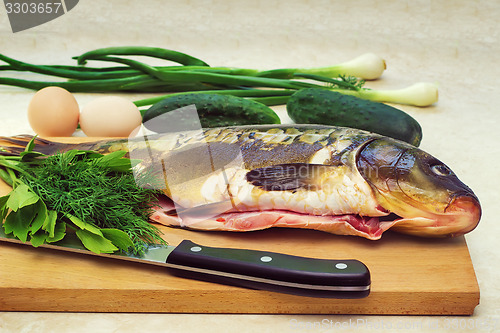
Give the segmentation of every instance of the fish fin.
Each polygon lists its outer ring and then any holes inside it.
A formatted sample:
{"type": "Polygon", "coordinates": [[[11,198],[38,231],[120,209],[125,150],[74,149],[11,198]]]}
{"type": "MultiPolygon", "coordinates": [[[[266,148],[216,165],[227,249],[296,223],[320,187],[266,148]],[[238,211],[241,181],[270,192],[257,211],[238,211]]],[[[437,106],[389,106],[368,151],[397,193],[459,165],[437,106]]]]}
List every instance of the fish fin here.
{"type": "MultiPolygon", "coordinates": [[[[32,140],[34,136],[30,135],[16,135],[18,136],[6,137],[0,137],[0,141],[5,141],[11,144],[13,144],[21,146],[25,146],[32,140]]],[[[47,140],[37,137],[35,140],[36,145],[37,144],[47,144],[51,142],[47,140]]]]}
{"type": "MultiPolygon", "coordinates": [[[[0,155],[5,156],[17,156],[24,151],[29,142],[34,138],[30,135],[17,135],[19,136],[5,137],[0,137],[0,155]]],[[[34,141],[35,145],[44,145],[49,143],[49,141],[37,137],[34,141]]]]}
{"type": "MultiPolygon", "coordinates": [[[[38,137],[33,140],[35,145],[33,151],[49,155],[54,154],[60,151],[66,151],[72,149],[91,150],[95,143],[91,142],[87,142],[79,144],[57,142],[48,140],[38,137]]],[[[0,156],[17,156],[24,151],[26,147],[33,138],[35,136],[27,135],[19,135],[15,136],[9,137],[0,136],[0,156]]]]}
{"type": "Polygon", "coordinates": [[[246,176],[247,181],[253,185],[267,191],[292,191],[300,188],[313,189],[318,186],[317,179],[325,170],[326,166],[317,164],[301,163],[293,163],[289,164],[281,164],[267,167],[259,168],[249,171],[246,176]]]}

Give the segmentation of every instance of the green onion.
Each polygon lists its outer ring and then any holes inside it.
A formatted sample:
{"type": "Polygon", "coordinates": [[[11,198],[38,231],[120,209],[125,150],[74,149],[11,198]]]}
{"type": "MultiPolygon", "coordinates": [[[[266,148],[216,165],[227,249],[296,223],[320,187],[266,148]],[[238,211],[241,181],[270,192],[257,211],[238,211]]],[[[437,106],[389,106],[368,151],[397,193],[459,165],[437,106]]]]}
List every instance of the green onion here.
{"type": "Polygon", "coordinates": [[[302,69],[298,68],[292,69],[280,69],[261,72],[257,75],[265,77],[286,78],[293,78],[296,73],[310,74],[328,77],[350,76],[357,77],[362,79],[371,80],[379,78],[386,68],[386,63],[382,58],[372,53],[368,53],[346,62],[338,64],[333,66],[316,68],[308,68],[302,69]]]}
{"type": "MultiPolygon", "coordinates": [[[[0,67],[0,71],[26,71],[50,77],[52,79],[30,80],[0,76],[0,85],[7,85],[36,90],[49,86],[58,86],[73,92],[110,92],[119,91],[161,93],[185,93],[189,92],[229,94],[252,99],[267,105],[277,105],[286,103],[290,95],[295,91],[304,88],[324,88],[374,101],[400,103],[421,106],[429,105],[437,101],[437,89],[421,83],[411,88],[392,91],[383,90],[379,91],[364,88],[364,79],[370,80],[379,77],[385,69],[385,60],[373,54],[367,54],[346,62],[334,66],[315,68],[286,68],[264,71],[254,69],[223,67],[210,67],[206,62],[181,52],[152,47],[129,46],[103,48],[90,51],[74,58],[78,61],[78,66],[57,65],[38,65],[26,63],[0,54],[0,60],[8,64],[0,67]],[[126,58],[128,56],[143,56],[179,63],[173,66],[153,66],[138,60],[126,58]],[[122,66],[106,67],[83,67],[89,61],[111,62],[122,66]],[[51,77],[63,78],[67,80],[55,80],[51,77]]],[[[161,99],[163,95],[157,98],[136,101],[136,105],[145,106],[161,99]]]]}
{"type": "Polygon", "coordinates": [[[152,47],[128,46],[126,47],[111,47],[98,49],[87,52],[77,57],[75,57],[80,65],[85,64],[87,60],[103,56],[110,55],[147,56],[175,62],[185,65],[208,66],[204,61],[183,53],[167,49],[152,47]]]}
{"type": "Polygon", "coordinates": [[[406,88],[393,90],[378,90],[362,89],[357,91],[349,90],[336,90],[348,95],[353,95],[365,99],[378,102],[382,102],[404,104],[423,107],[431,105],[438,101],[438,89],[436,85],[432,83],[420,82],[406,88]]]}
{"type": "Polygon", "coordinates": [[[168,97],[185,94],[192,93],[207,94],[211,94],[215,93],[223,95],[231,95],[241,97],[261,98],[276,97],[288,97],[292,95],[296,90],[277,90],[251,89],[239,89],[235,90],[204,90],[202,91],[190,92],[172,93],[155,97],[139,100],[134,102],[135,105],[139,107],[151,105],[156,103],[168,97]]]}

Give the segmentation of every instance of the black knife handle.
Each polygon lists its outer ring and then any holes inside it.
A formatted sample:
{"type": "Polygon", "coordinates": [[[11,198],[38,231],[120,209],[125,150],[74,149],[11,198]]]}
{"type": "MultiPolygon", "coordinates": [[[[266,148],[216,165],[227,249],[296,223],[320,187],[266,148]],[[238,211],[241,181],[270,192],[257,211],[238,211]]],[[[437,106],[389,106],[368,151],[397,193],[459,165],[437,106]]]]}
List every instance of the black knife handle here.
{"type": "Polygon", "coordinates": [[[367,267],[361,262],[357,260],[335,260],[308,258],[271,252],[241,249],[217,248],[198,245],[188,240],[184,240],[171,252],[166,261],[167,265],[177,275],[220,283],[240,286],[255,289],[267,290],[314,297],[343,298],[360,298],[368,296],[370,289],[370,273],[367,267]]]}

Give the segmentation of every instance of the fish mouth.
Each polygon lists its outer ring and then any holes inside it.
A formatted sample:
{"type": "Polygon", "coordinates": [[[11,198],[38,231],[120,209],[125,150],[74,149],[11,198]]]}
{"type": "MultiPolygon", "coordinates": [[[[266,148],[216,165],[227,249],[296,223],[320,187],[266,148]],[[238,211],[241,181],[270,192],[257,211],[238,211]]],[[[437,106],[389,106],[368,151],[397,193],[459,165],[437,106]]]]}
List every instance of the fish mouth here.
{"type": "Polygon", "coordinates": [[[442,213],[438,213],[420,212],[419,216],[411,217],[403,217],[394,221],[393,227],[394,231],[425,237],[453,237],[465,234],[475,229],[480,221],[482,213],[481,206],[476,196],[469,193],[454,195],[442,213]]]}
{"type": "Polygon", "coordinates": [[[473,195],[467,194],[465,195],[457,196],[453,198],[448,206],[445,210],[445,214],[452,217],[455,217],[456,223],[456,227],[460,229],[458,229],[458,233],[462,234],[467,233],[471,231],[476,228],[480,220],[482,213],[481,206],[478,199],[473,195]]]}

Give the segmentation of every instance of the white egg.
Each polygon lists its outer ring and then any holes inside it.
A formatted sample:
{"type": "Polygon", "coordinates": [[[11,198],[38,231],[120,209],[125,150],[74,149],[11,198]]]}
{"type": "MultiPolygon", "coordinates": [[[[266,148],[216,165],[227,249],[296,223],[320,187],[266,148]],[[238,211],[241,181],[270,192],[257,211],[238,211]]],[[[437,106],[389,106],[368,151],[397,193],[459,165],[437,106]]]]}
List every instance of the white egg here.
{"type": "Polygon", "coordinates": [[[42,136],[53,136],[51,137],[71,136],[77,127],[80,113],[78,103],[72,94],[63,88],[52,86],[41,89],[32,97],[27,110],[28,121],[33,130],[38,134],[42,136]]]}
{"type": "Polygon", "coordinates": [[[80,114],[80,126],[82,130],[87,136],[96,137],[127,137],[133,135],[138,131],[142,122],[142,118],[139,110],[134,103],[124,98],[115,96],[107,96],[98,98],[90,102],[83,107],[80,114]]]}

